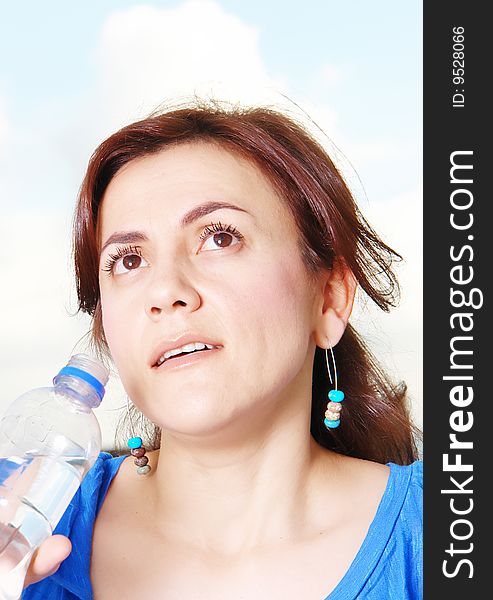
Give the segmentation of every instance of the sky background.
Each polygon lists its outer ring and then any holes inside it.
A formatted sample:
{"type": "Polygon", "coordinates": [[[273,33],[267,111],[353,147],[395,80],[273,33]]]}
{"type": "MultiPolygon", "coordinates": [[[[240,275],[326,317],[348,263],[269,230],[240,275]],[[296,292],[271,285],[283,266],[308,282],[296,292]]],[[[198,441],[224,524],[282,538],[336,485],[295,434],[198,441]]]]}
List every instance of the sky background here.
{"type": "MultiPolygon", "coordinates": [[[[195,93],[246,103],[270,103],[303,119],[339,164],[365,216],[385,240],[405,257],[397,270],[402,288],[402,304],[388,315],[361,301],[351,319],[395,378],[407,381],[416,422],[422,424],[422,330],[421,61],[421,2],[307,0],[303,2],[242,0],[149,1],[115,0],[77,2],[32,0],[14,3],[1,0],[0,31],[0,231],[1,235],[0,360],[3,389],[0,399],[0,415],[17,396],[31,388],[51,385],[52,378],[74,351],[84,351],[83,337],[89,327],[89,317],[75,314],[77,305],[70,254],[71,222],[77,194],[90,154],[106,136],[162,104],[195,93]],[[310,123],[305,113],[323,130],[324,135],[310,123]]],[[[103,429],[103,447],[112,447],[114,422],[126,400],[119,379],[112,377],[102,406],[96,412],[103,429]]]]}

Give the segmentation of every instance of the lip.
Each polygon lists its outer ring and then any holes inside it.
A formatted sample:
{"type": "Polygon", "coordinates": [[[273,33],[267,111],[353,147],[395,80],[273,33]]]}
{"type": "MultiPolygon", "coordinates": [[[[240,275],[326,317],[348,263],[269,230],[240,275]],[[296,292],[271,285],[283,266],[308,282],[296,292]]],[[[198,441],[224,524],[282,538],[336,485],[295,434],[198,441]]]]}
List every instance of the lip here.
{"type": "MultiPolygon", "coordinates": [[[[210,339],[205,335],[194,332],[189,332],[172,339],[163,340],[158,344],[153,352],[149,361],[149,366],[153,369],[157,369],[156,363],[162,355],[166,352],[193,342],[201,342],[209,344],[209,345],[222,347],[222,345],[217,342],[210,339]]],[[[199,352],[177,358],[171,358],[177,363],[188,356],[192,357],[196,355],[208,354],[213,352],[217,349],[212,349],[204,352],[199,352]]],[[[167,360],[161,365],[161,367],[171,361],[167,360]]]]}

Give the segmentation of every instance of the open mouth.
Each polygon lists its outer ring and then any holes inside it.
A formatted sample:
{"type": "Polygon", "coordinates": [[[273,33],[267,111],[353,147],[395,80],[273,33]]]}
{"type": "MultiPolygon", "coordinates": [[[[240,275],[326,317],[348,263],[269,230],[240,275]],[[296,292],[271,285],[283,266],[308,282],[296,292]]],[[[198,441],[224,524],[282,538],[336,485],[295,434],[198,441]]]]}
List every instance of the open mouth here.
{"type": "Polygon", "coordinates": [[[203,352],[210,352],[211,350],[215,350],[221,346],[215,346],[201,342],[195,342],[187,345],[181,348],[176,348],[165,353],[154,363],[153,367],[158,368],[165,363],[194,354],[197,354],[203,352]]]}
{"type": "Polygon", "coordinates": [[[186,352],[182,352],[178,354],[168,358],[164,359],[164,361],[160,363],[159,361],[153,366],[157,367],[160,366],[165,363],[181,357],[199,353],[202,352],[208,352],[211,350],[207,348],[203,348],[205,349],[197,349],[192,351],[186,352]]]}

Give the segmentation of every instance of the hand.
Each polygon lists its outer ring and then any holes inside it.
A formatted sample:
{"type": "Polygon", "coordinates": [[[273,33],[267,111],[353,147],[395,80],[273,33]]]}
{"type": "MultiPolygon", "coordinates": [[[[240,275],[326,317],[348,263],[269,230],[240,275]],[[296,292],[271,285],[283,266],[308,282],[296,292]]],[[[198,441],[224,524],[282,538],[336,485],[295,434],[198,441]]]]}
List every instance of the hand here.
{"type": "Polygon", "coordinates": [[[46,539],[34,553],[27,572],[24,584],[24,589],[28,586],[41,580],[55,573],[58,569],[60,565],[70,554],[72,549],[72,545],[69,538],[59,534],[55,534],[46,539]]]}

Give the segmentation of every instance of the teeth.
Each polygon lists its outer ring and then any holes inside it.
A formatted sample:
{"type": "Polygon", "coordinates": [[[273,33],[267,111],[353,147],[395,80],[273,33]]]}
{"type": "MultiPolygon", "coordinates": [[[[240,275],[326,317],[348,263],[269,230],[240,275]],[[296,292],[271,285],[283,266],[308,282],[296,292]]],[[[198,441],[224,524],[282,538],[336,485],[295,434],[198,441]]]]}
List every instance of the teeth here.
{"type": "Polygon", "coordinates": [[[193,342],[195,343],[190,343],[178,348],[173,349],[164,353],[157,362],[158,366],[162,364],[167,359],[184,352],[192,352],[196,350],[202,350],[205,348],[211,349],[216,347],[215,346],[208,344],[200,342],[193,342]]]}

